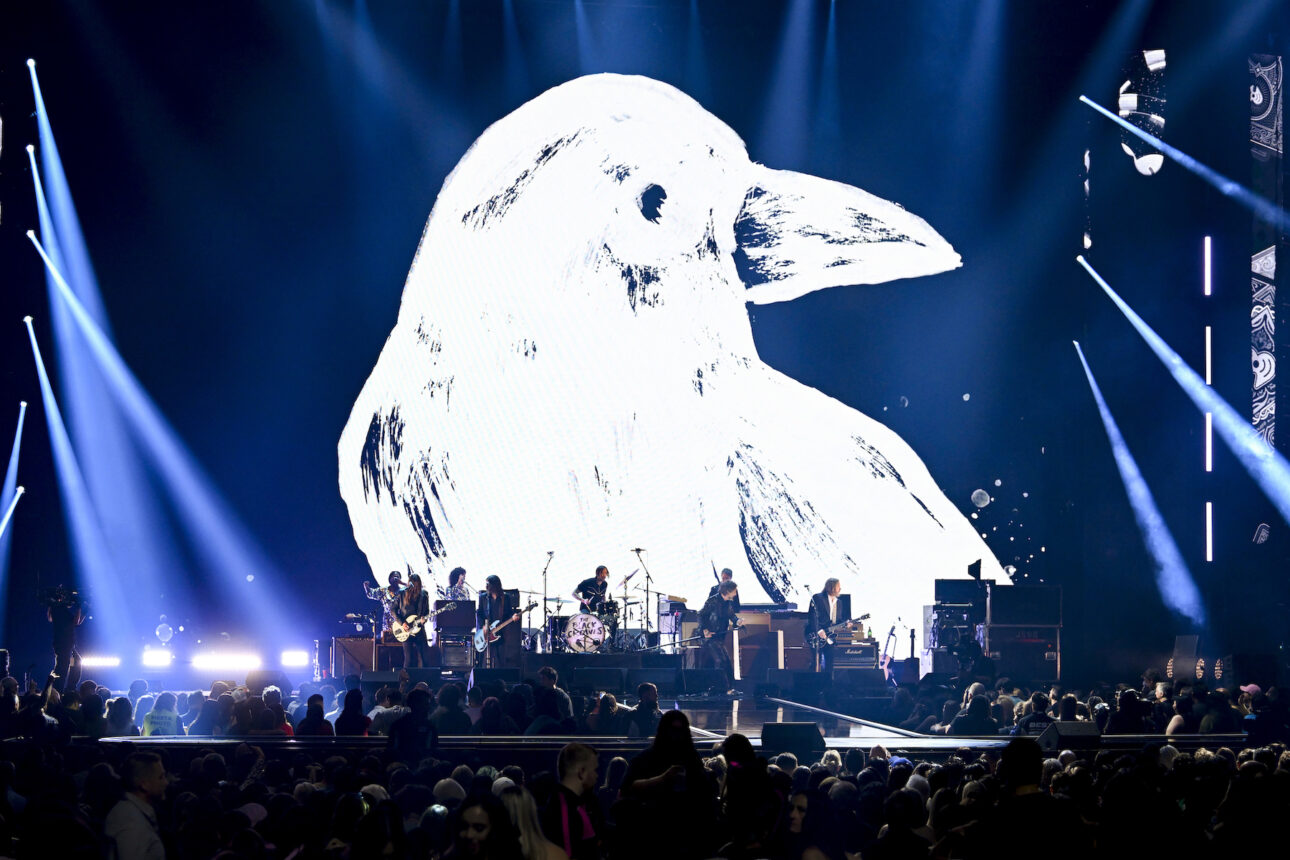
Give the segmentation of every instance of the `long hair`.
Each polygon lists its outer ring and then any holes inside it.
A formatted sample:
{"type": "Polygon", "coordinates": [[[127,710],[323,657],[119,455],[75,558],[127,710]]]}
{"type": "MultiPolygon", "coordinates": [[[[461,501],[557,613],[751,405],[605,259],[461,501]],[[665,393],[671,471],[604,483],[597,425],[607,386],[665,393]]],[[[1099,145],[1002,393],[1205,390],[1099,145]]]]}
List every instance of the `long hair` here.
{"type": "Polygon", "coordinates": [[[692,738],[688,717],[682,712],[677,710],[671,710],[664,713],[661,717],[651,749],[667,764],[679,764],[688,766],[695,764],[702,766],[692,738]]]}
{"type": "Polygon", "coordinates": [[[525,860],[543,860],[546,853],[546,839],[540,825],[536,803],[531,793],[523,787],[512,785],[504,788],[499,792],[498,797],[505,808],[513,825],[518,832],[518,838],[521,852],[525,860]]]}
{"type": "Polygon", "coordinates": [[[489,575],[485,581],[486,590],[490,595],[497,596],[501,595],[503,591],[501,579],[496,575],[489,575]]]}

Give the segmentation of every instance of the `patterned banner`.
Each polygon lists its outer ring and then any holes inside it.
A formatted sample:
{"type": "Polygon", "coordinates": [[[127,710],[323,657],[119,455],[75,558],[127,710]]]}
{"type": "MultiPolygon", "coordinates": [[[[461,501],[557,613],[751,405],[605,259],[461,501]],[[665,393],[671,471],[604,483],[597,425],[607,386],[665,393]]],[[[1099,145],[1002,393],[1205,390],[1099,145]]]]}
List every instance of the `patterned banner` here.
{"type": "MultiPolygon", "coordinates": [[[[1285,240],[1273,226],[1256,218],[1252,230],[1251,284],[1252,294],[1251,317],[1252,423],[1261,436],[1275,448],[1276,388],[1276,345],[1275,334],[1277,249],[1285,240]]],[[[1253,190],[1283,206],[1282,160],[1283,146],[1282,76],[1283,68],[1281,56],[1252,55],[1248,58],[1252,179],[1253,190]]]]}

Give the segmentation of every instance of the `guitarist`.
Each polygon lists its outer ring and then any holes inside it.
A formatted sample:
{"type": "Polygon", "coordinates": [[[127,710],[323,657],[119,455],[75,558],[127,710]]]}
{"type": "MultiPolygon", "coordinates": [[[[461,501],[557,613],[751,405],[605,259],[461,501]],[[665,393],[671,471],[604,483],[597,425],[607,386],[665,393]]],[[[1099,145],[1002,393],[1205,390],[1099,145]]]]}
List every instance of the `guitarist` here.
{"type": "Polygon", "coordinates": [[[723,673],[728,696],[735,693],[733,677],[731,656],[725,644],[725,635],[732,626],[737,626],[737,617],[733,611],[733,602],[738,600],[736,584],[732,580],[720,583],[717,588],[717,594],[707,599],[699,614],[699,627],[702,637],[703,650],[719,670],[723,673]]]}
{"type": "Polygon", "coordinates": [[[477,629],[485,631],[485,639],[489,642],[484,665],[490,668],[503,668],[506,664],[504,646],[513,634],[512,626],[503,629],[500,634],[493,634],[488,629],[493,622],[503,622],[519,615],[519,607],[514,605],[505,593],[500,578],[495,575],[489,575],[485,581],[485,591],[480,595],[477,607],[477,629]]]}
{"type": "Polygon", "coordinates": [[[845,614],[840,600],[841,588],[840,579],[830,578],[825,581],[823,590],[811,597],[805,629],[808,640],[814,637],[814,641],[810,643],[817,651],[817,671],[826,673],[831,672],[834,664],[834,645],[829,644],[830,634],[825,629],[845,622],[851,628],[849,612],[845,614]]]}
{"type": "Polygon", "coordinates": [[[426,627],[426,619],[430,611],[429,596],[422,586],[421,576],[413,572],[409,577],[409,583],[402,593],[395,607],[395,624],[406,630],[415,625],[421,625],[420,630],[411,636],[402,643],[403,653],[403,668],[429,666],[429,645],[426,627]]]}

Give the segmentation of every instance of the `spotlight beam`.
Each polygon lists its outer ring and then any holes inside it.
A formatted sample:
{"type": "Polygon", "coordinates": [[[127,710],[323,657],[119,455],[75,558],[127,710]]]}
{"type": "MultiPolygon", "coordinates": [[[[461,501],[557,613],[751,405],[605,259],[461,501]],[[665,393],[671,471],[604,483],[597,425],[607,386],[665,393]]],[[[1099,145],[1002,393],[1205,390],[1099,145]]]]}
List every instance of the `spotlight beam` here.
{"type": "Polygon", "coordinates": [[[2,520],[0,520],[0,537],[3,537],[19,500],[25,492],[25,488],[19,485],[15,490],[14,496],[5,513],[2,520]]]}
{"type": "MultiPolygon", "coordinates": [[[[246,596],[233,592],[233,583],[242,575],[277,574],[271,564],[253,545],[232,514],[208,486],[209,482],[106,335],[96,326],[32,231],[26,234],[44,262],[81,331],[105,369],[112,393],[121,400],[125,412],[146,442],[141,448],[151,456],[176,501],[176,508],[194,541],[195,547],[222,576],[221,582],[227,593],[241,605],[249,605],[246,596]]],[[[271,601],[263,598],[263,588],[273,588],[272,581],[264,581],[257,599],[249,601],[250,611],[260,616],[259,620],[266,631],[277,630],[283,616],[268,605],[271,601]]]]}
{"type": "Polygon", "coordinates": [[[1290,464],[1282,454],[1271,447],[1237,411],[1221,397],[1153,330],[1124,301],[1081,255],[1076,260],[1113,301],[1164,365],[1185,393],[1202,413],[1212,413],[1214,427],[1240,463],[1260,487],[1285,520],[1290,524],[1290,464]]]}
{"type": "Polygon", "coordinates": [[[1156,583],[1163,601],[1171,609],[1200,625],[1205,624],[1205,613],[1198,588],[1139,468],[1107,404],[1078,342],[1073,342],[1093,395],[1142,538],[1154,562],[1156,583]]]}
{"type": "Polygon", "coordinates": [[[1251,191],[1235,181],[1227,178],[1173,146],[1133,125],[1081,94],[1079,100],[1135,135],[1208,183],[1222,194],[1239,202],[1262,220],[1279,228],[1282,233],[1290,233],[1290,214],[1265,198],[1251,191]]]}
{"type": "Polygon", "coordinates": [[[39,379],[63,506],[69,529],[77,568],[83,577],[82,581],[93,589],[107,626],[120,636],[127,629],[131,615],[122,591],[123,579],[118,576],[92,505],[82,472],[55,397],[34,331],[31,316],[26,316],[23,321],[27,329],[39,379]]]}

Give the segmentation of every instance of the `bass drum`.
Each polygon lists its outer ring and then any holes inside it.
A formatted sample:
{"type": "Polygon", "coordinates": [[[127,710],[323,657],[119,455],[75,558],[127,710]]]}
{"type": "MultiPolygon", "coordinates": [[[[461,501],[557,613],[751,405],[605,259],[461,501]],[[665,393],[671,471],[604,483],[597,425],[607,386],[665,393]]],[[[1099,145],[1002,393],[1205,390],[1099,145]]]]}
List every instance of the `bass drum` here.
{"type": "Polygon", "coordinates": [[[563,638],[569,650],[576,653],[589,653],[598,650],[605,640],[606,633],[605,626],[598,617],[588,614],[578,614],[569,618],[565,628],[563,638]]]}

